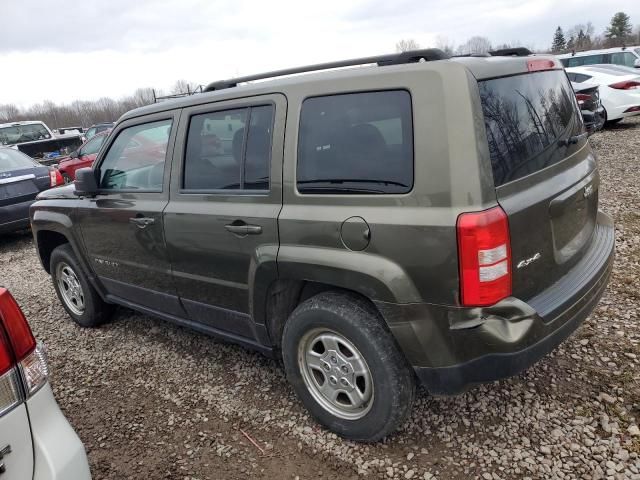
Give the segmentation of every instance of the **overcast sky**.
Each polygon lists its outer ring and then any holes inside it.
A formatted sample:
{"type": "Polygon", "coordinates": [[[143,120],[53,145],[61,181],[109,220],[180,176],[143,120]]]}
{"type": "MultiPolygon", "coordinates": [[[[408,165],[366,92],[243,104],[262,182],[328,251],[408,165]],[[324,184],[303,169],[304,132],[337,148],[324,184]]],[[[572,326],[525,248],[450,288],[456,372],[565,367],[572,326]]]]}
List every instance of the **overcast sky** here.
{"type": "Polygon", "coordinates": [[[602,32],[615,12],[622,10],[629,14],[634,25],[640,24],[640,0],[315,0],[254,1],[234,0],[0,0],[0,102],[26,106],[49,99],[59,103],[110,96],[115,98],[130,94],[139,87],[169,88],[178,78],[205,84],[216,79],[317,62],[394,52],[396,41],[412,37],[423,47],[434,46],[437,36],[443,36],[456,45],[475,35],[486,36],[495,44],[520,40],[523,44],[542,49],[550,45],[555,28],[559,25],[568,28],[577,23],[593,22],[597,34],[602,32]]]}

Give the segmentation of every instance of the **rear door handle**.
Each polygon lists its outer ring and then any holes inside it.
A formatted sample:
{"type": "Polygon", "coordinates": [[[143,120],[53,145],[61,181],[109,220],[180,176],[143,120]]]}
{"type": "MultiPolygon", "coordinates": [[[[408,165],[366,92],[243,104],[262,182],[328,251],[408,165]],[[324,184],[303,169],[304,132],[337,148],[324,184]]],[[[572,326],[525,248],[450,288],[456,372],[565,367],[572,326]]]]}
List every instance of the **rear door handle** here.
{"type": "Polygon", "coordinates": [[[155,223],[155,219],[154,218],[144,217],[131,217],[133,218],[129,218],[129,222],[133,224],[134,224],[140,228],[145,228],[149,225],[151,225],[155,223]]]}
{"type": "Polygon", "coordinates": [[[230,232],[240,236],[253,235],[257,235],[262,233],[262,227],[258,225],[251,225],[243,223],[235,223],[225,225],[225,229],[230,232]]]}

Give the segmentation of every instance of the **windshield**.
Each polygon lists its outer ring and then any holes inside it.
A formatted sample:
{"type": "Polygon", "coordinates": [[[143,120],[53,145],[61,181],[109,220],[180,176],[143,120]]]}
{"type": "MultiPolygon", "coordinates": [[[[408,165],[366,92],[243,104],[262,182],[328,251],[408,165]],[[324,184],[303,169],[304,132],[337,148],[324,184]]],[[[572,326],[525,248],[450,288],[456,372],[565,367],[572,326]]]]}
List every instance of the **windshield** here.
{"type": "Polygon", "coordinates": [[[25,125],[16,125],[0,128],[0,144],[5,145],[9,145],[46,139],[50,139],[51,135],[43,124],[29,124],[25,125]]]}
{"type": "Polygon", "coordinates": [[[16,150],[5,148],[0,148],[0,173],[29,168],[36,166],[39,166],[39,164],[26,155],[16,150]]]}
{"type": "Polygon", "coordinates": [[[582,123],[573,91],[564,71],[554,70],[479,81],[479,87],[493,171],[495,187],[538,171],[554,164],[565,158],[567,151],[560,147],[566,139],[582,132],[582,123]]]}

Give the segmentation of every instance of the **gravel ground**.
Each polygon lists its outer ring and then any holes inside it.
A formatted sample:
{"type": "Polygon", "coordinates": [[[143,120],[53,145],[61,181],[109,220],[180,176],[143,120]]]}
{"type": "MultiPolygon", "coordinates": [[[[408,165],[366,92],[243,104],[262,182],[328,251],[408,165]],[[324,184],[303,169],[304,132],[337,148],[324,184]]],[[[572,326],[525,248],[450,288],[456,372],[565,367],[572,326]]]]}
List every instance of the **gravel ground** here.
{"type": "Polygon", "coordinates": [[[94,478],[202,479],[207,478],[352,478],[367,474],[369,478],[440,479],[585,478],[640,479],[640,332],[639,317],[640,239],[640,121],[625,121],[614,128],[597,134],[590,139],[599,157],[602,176],[600,190],[602,208],[615,216],[617,257],[613,277],[603,300],[585,324],[551,355],[518,377],[475,388],[465,394],[454,398],[434,398],[421,391],[411,418],[402,430],[382,443],[367,446],[344,441],[315,425],[297,401],[277,364],[254,353],[120,308],[113,322],[97,330],[83,330],[73,325],[57,301],[50,280],[37,262],[30,234],[15,234],[0,238],[0,283],[9,287],[25,310],[37,337],[48,345],[54,391],[62,409],[86,445],[94,478]]]}

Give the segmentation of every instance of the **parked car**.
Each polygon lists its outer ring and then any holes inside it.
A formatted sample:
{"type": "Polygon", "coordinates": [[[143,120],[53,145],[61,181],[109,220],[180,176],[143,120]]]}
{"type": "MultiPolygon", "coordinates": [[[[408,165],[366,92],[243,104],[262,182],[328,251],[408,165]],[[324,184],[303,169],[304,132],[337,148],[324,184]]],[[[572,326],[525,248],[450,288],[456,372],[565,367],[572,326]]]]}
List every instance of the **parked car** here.
{"type": "Polygon", "coordinates": [[[0,477],[9,480],[91,480],[90,472],[84,446],[60,410],[53,395],[48,380],[49,371],[43,346],[37,343],[21,309],[8,290],[0,287],[0,477]]]}
{"type": "Polygon", "coordinates": [[[595,84],[591,84],[586,82],[582,83],[571,82],[574,91],[585,122],[585,126],[588,132],[592,133],[603,128],[605,121],[605,111],[599,96],[599,86],[595,84]]]}
{"type": "Polygon", "coordinates": [[[78,168],[91,167],[96,157],[98,152],[110,130],[106,130],[101,133],[97,134],[83,144],[80,148],[69,155],[60,159],[58,164],[58,168],[64,180],[64,184],[75,180],[75,173],[78,168]]]}
{"type": "Polygon", "coordinates": [[[21,121],[9,123],[0,124],[0,146],[7,146],[19,150],[33,158],[41,159],[43,163],[48,163],[49,157],[54,157],[66,152],[70,149],[75,149],[82,143],[80,134],[76,133],[67,133],[58,135],[54,135],[51,129],[44,123],[40,121],[21,121]]]}
{"type": "Polygon", "coordinates": [[[593,50],[563,54],[557,56],[565,67],[574,67],[598,64],[615,64],[634,68],[640,68],[640,46],[632,46],[630,47],[618,47],[606,49],[593,50]]]}
{"type": "Polygon", "coordinates": [[[113,122],[104,122],[93,125],[88,128],[83,137],[84,141],[87,141],[97,134],[105,131],[109,131],[113,128],[114,124],[113,122]]]}
{"type": "Polygon", "coordinates": [[[84,133],[84,129],[81,127],[77,126],[74,126],[70,127],[62,127],[57,129],[57,133],[61,135],[63,134],[72,133],[80,135],[84,133]]]}
{"type": "Polygon", "coordinates": [[[627,117],[640,114],[640,73],[634,75],[623,71],[599,66],[587,66],[583,67],[566,68],[567,75],[571,81],[580,84],[586,82],[599,85],[600,98],[605,110],[605,118],[607,123],[616,123],[627,117]]]}
{"type": "Polygon", "coordinates": [[[19,151],[9,148],[0,147],[0,233],[4,233],[22,229],[29,227],[29,208],[34,201],[38,193],[47,189],[63,184],[62,176],[56,169],[42,165],[19,151]]]}
{"type": "Polygon", "coordinates": [[[125,114],[106,140],[92,169],[78,169],[75,183],[40,195],[31,210],[32,228],[39,256],[68,315],[81,326],[90,327],[105,323],[116,304],[248,346],[268,355],[282,357],[287,377],[305,406],[320,423],[346,438],[373,442],[393,432],[410,414],[417,380],[432,394],[457,394],[471,385],[517,374],[555,348],[579,326],[596,305],[607,284],[613,261],[614,227],[611,218],[598,210],[599,172],[571,86],[560,63],[550,56],[450,58],[440,50],[423,50],[280,71],[211,83],[202,94],[147,106],[125,114]],[[131,148],[141,136],[158,145],[153,155],[146,153],[135,163],[131,148]],[[72,277],[74,290],[60,280],[72,277]],[[265,80],[303,72],[299,77],[265,80]]]}

